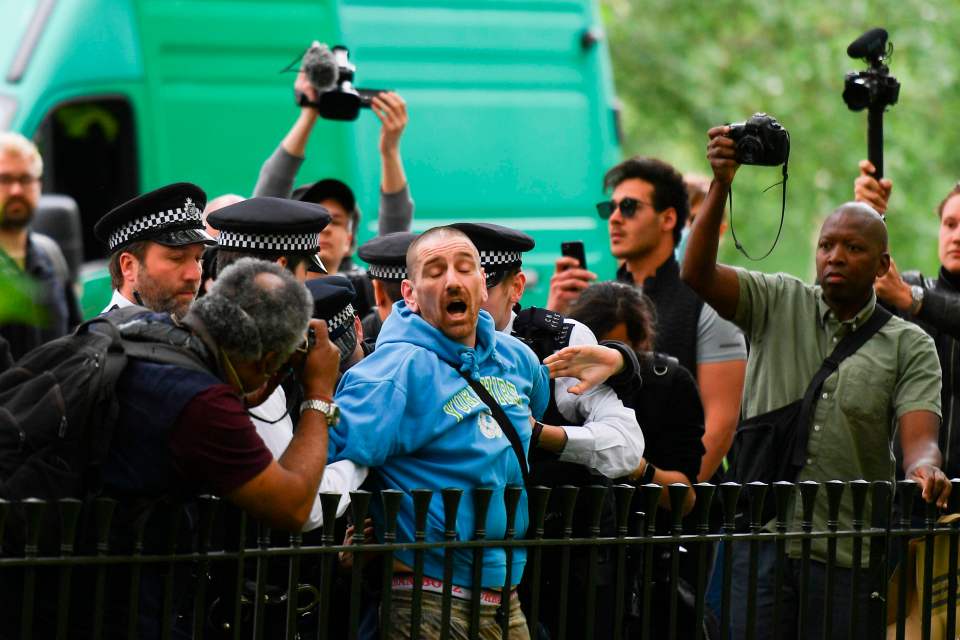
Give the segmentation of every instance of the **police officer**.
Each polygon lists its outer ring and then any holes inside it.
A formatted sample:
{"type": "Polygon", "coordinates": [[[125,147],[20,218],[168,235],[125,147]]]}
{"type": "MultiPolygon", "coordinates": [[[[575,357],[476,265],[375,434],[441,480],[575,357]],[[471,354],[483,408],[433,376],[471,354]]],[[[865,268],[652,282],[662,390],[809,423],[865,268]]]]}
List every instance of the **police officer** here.
{"type": "Polygon", "coordinates": [[[201,259],[205,246],[216,243],[205,231],[201,213],[206,203],[206,195],[197,185],[183,182],[165,186],[127,201],[104,215],[94,226],[95,236],[107,245],[110,251],[109,266],[113,296],[103,312],[138,304],[158,312],[170,312],[182,318],[196,296],[201,280],[201,259]]]}
{"type": "MultiPolygon", "coordinates": [[[[629,475],[639,466],[644,446],[643,436],[633,411],[626,408],[610,388],[603,384],[579,395],[568,391],[577,381],[570,378],[558,378],[552,382],[550,403],[541,423],[535,425],[530,454],[531,483],[549,486],[610,484],[608,479],[629,475]]],[[[528,344],[541,360],[569,345],[596,345],[596,339],[587,327],[557,313],[535,308],[516,311],[525,286],[525,276],[522,271],[522,254],[534,247],[534,239],[522,232],[490,223],[459,223],[451,225],[467,234],[476,246],[485,272],[488,297],[483,306],[493,317],[498,330],[511,333],[528,344]]],[[[543,622],[554,637],[560,626],[567,625],[569,637],[586,637],[581,608],[572,606],[568,612],[544,611],[543,622]]],[[[611,559],[602,553],[598,572],[598,607],[613,606],[611,559]]],[[[572,566],[570,601],[576,602],[580,594],[585,593],[588,555],[575,551],[572,566]]],[[[561,577],[555,572],[560,563],[545,559],[541,586],[541,600],[550,601],[549,595],[557,591],[561,577]]],[[[612,610],[596,612],[594,637],[612,637],[612,610]]],[[[577,506],[575,534],[587,535],[589,505],[582,499],[577,506]]],[[[603,533],[613,534],[612,501],[608,499],[604,507],[603,533]]],[[[547,512],[560,511],[552,499],[547,512]]],[[[560,530],[547,532],[556,536],[560,530]]]]}
{"type": "Polygon", "coordinates": [[[355,291],[349,279],[341,275],[333,275],[310,280],[306,284],[314,300],[314,308],[313,317],[327,322],[330,339],[338,348],[341,354],[340,367],[341,374],[359,361],[369,352],[364,345],[362,328],[353,306],[355,291]]]}
{"type": "Polygon", "coordinates": [[[406,253],[412,241],[416,238],[416,234],[409,232],[396,232],[372,238],[359,247],[357,252],[358,256],[368,264],[367,275],[371,282],[374,304],[373,308],[362,320],[363,334],[366,341],[375,342],[383,322],[390,313],[394,303],[402,298],[401,291],[401,283],[407,277],[406,268],[406,253]]]}

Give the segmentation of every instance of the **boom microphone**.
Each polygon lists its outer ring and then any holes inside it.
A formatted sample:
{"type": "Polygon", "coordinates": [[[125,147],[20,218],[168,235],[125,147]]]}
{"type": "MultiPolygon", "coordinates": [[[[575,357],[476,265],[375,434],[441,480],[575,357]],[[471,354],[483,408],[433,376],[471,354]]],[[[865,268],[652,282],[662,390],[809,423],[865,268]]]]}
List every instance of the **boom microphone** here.
{"type": "Polygon", "coordinates": [[[319,94],[332,90],[336,87],[339,79],[339,67],[333,53],[325,44],[314,41],[303,57],[302,66],[311,84],[319,94]]]}
{"type": "Polygon", "coordinates": [[[878,58],[885,53],[888,36],[888,32],[882,28],[874,28],[864,33],[849,45],[847,49],[847,55],[852,58],[859,59],[866,58],[871,59],[878,58]]]}

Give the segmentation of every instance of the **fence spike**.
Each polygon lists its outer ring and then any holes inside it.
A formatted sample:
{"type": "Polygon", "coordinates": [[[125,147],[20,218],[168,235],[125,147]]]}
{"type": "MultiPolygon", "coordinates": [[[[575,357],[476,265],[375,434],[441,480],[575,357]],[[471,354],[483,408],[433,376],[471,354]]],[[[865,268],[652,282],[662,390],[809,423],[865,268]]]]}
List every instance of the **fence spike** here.
{"type": "Polygon", "coordinates": [[[515,525],[517,509],[523,490],[522,486],[514,485],[508,485],[504,491],[504,499],[507,523],[506,526],[506,538],[512,538],[515,536],[515,525]]]}
{"type": "Polygon", "coordinates": [[[101,554],[106,554],[109,550],[109,537],[113,514],[117,503],[114,499],[101,497],[96,499],[94,503],[94,516],[97,535],[97,551],[101,554]]]}
{"type": "Polygon", "coordinates": [[[746,496],[750,509],[750,527],[753,532],[758,532],[765,523],[763,521],[763,509],[768,487],[765,483],[759,482],[751,482],[746,485],[746,496]]]}
{"type": "Polygon", "coordinates": [[[74,498],[63,498],[58,500],[59,511],[61,524],[61,541],[60,550],[62,555],[68,555],[73,552],[76,536],[77,526],[82,505],[82,501],[74,498]]]}
{"type": "Polygon", "coordinates": [[[486,528],[487,514],[493,493],[492,488],[482,487],[473,490],[473,499],[475,524],[474,535],[475,539],[482,539],[486,537],[486,528]]]}
{"type": "Polygon", "coordinates": [[[351,501],[351,511],[354,527],[353,544],[359,545],[364,543],[364,524],[367,516],[372,495],[369,491],[363,490],[350,491],[351,501]]]}
{"type": "Polygon", "coordinates": [[[0,552],[2,552],[6,520],[12,503],[4,499],[0,498],[0,552]]]}
{"type": "Polygon", "coordinates": [[[640,487],[640,492],[641,504],[644,504],[645,522],[645,531],[649,536],[655,530],[656,522],[656,518],[660,496],[663,490],[662,485],[651,483],[640,487]]]}
{"type": "Polygon", "coordinates": [[[413,495],[415,522],[415,539],[422,540],[425,535],[427,516],[433,493],[431,490],[423,489],[414,489],[412,493],[413,495]]]}
{"type": "Polygon", "coordinates": [[[628,535],[629,529],[629,517],[632,500],[635,489],[632,485],[624,484],[618,484],[613,487],[616,509],[616,515],[617,537],[624,537],[628,535]]]}
{"type": "Polygon", "coordinates": [[[710,527],[710,513],[713,501],[716,491],[716,486],[708,482],[694,484],[693,489],[695,491],[696,499],[692,516],[699,533],[704,534],[708,532],[710,527]]]}
{"type": "Polygon", "coordinates": [[[901,523],[904,528],[910,528],[911,517],[917,484],[912,480],[899,480],[897,485],[900,508],[901,523]]]}
{"type": "Polygon", "coordinates": [[[213,533],[213,528],[220,502],[219,497],[212,495],[202,495],[198,497],[199,523],[199,550],[206,553],[210,548],[210,544],[213,533]]]}
{"type": "Polygon", "coordinates": [[[786,531],[791,501],[794,492],[795,484],[785,481],[778,481],[773,484],[773,490],[776,513],[776,524],[777,530],[781,532],[786,531]]]}
{"type": "Polygon", "coordinates": [[[841,504],[845,483],[839,480],[832,480],[825,483],[828,503],[828,520],[827,525],[835,530],[838,526],[839,512],[841,504]]]}
{"type": "Polygon", "coordinates": [[[551,488],[540,485],[528,488],[528,502],[532,529],[534,538],[539,539],[543,537],[546,512],[551,493],[551,488]]]}
{"type": "MultiPolygon", "coordinates": [[[[960,508],[960,478],[953,478],[951,481],[952,489],[949,500],[948,513],[956,513],[960,508]]],[[[2,539],[2,515],[0,515],[0,539],[2,539]]]]}
{"type": "Polygon", "coordinates": [[[384,541],[388,543],[396,540],[396,532],[397,518],[404,494],[400,490],[387,489],[380,491],[384,512],[384,541]]]}
{"type": "Polygon", "coordinates": [[[737,504],[741,489],[741,485],[734,482],[726,482],[721,484],[719,488],[723,510],[723,527],[726,532],[732,532],[735,528],[735,522],[737,510],[737,504]]]}
{"type": "Polygon", "coordinates": [[[579,488],[571,485],[562,485],[558,490],[563,526],[563,537],[570,538],[572,534],[572,526],[576,502],[578,497],[579,488]]]}
{"type": "Polygon", "coordinates": [[[799,483],[799,488],[801,496],[802,508],[802,526],[812,526],[812,522],[816,496],[820,488],[820,484],[816,482],[807,480],[799,483]]]}
{"type": "Polygon", "coordinates": [[[463,493],[463,489],[449,487],[442,489],[441,493],[444,509],[444,528],[446,533],[453,532],[455,536],[457,518],[460,501],[463,493]]]}
{"type": "Polygon", "coordinates": [[[671,505],[672,527],[672,532],[676,535],[682,534],[683,530],[682,524],[683,514],[683,505],[690,487],[683,483],[672,483],[667,488],[669,500],[671,505]]]}
{"type": "Polygon", "coordinates": [[[591,537],[598,537],[600,533],[600,523],[603,509],[607,493],[607,487],[602,485],[591,485],[585,488],[589,499],[589,517],[589,529],[591,537]]]}
{"type": "Polygon", "coordinates": [[[853,528],[858,529],[863,527],[865,520],[865,505],[870,486],[870,482],[861,479],[848,482],[851,493],[853,508],[853,528]]]}

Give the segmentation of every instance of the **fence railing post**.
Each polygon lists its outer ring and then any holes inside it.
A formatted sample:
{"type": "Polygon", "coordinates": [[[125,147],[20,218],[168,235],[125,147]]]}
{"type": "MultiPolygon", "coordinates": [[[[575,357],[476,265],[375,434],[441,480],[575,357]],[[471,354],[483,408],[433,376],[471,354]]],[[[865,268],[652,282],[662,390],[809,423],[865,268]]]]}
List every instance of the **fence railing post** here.
{"type": "MultiPolygon", "coordinates": [[[[538,485],[528,488],[528,500],[532,532],[532,536],[527,536],[534,541],[539,541],[543,540],[546,513],[551,493],[551,488],[538,485]]],[[[534,545],[530,550],[528,560],[531,574],[527,580],[530,585],[539,585],[541,578],[543,549],[541,545],[534,545]]],[[[531,589],[531,596],[529,608],[530,614],[527,621],[530,637],[537,638],[539,631],[539,622],[540,600],[539,589],[535,587],[531,589]]]]}
{"type": "MultiPolygon", "coordinates": [[[[827,558],[826,569],[825,602],[823,614],[823,626],[824,634],[828,634],[833,628],[834,593],[836,588],[836,571],[838,540],[836,536],[839,525],[839,511],[845,484],[838,480],[832,480],[825,483],[828,505],[827,529],[831,533],[827,539],[827,558]]],[[[857,594],[851,594],[855,600],[857,594]]]]}
{"type": "Polygon", "coordinates": [[[723,539],[725,548],[721,597],[721,640],[728,640],[730,635],[731,617],[731,600],[733,549],[733,536],[736,526],[735,521],[737,510],[737,504],[741,489],[739,484],[731,482],[725,482],[720,485],[720,494],[723,507],[723,539]]]}
{"type": "MultiPolygon", "coordinates": [[[[450,629],[451,616],[454,561],[454,550],[448,546],[444,546],[444,557],[441,611],[441,631],[440,636],[441,640],[449,640],[451,628],[450,629]]],[[[441,492],[444,509],[444,541],[449,542],[456,541],[457,533],[456,527],[458,510],[463,490],[456,488],[445,488],[441,492]]]]}
{"type": "MultiPolygon", "coordinates": [[[[94,516],[96,531],[96,554],[104,561],[97,565],[95,583],[94,616],[92,638],[101,638],[103,633],[103,617],[105,602],[106,570],[106,558],[110,549],[109,542],[113,516],[117,501],[109,498],[97,498],[94,502],[94,516]]],[[[166,616],[162,622],[168,623],[166,616]]],[[[164,599],[164,605],[168,601],[164,599]]],[[[165,608],[163,613],[167,613],[165,608]]]]}
{"type": "Polygon", "coordinates": [[[908,581],[913,581],[907,569],[910,537],[905,531],[911,529],[913,507],[916,488],[916,483],[911,480],[902,480],[897,482],[900,516],[898,538],[899,555],[902,568],[898,586],[898,594],[896,628],[896,640],[904,640],[906,633],[906,610],[908,581]]]}
{"type": "Polygon", "coordinates": [[[369,491],[362,490],[350,491],[351,501],[351,513],[353,521],[354,531],[351,543],[354,548],[352,554],[349,619],[348,624],[350,640],[354,640],[358,637],[361,599],[362,572],[364,553],[362,549],[365,542],[365,524],[372,495],[369,491]]]}
{"type": "MultiPolygon", "coordinates": [[[[654,544],[648,540],[643,549],[643,586],[641,612],[642,618],[641,640],[649,640],[651,636],[652,603],[653,562],[655,551],[654,544]]],[[[643,531],[642,535],[648,539],[655,535],[659,501],[663,488],[658,484],[647,484],[640,487],[640,499],[645,514],[643,531]]]]}
{"type": "MultiPolygon", "coordinates": [[[[695,630],[694,640],[701,640],[703,635],[703,623],[705,611],[705,596],[708,586],[708,562],[711,543],[702,542],[697,545],[697,575],[695,603],[695,618],[697,622],[695,630]]],[[[699,483],[694,486],[696,494],[696,501],[691,516],[696,525],[696,531],[698,535],[704,536],[710,533],[710,514],[716,487],[710,483],[699,483]]]]}
{"type": "MultiPolygon", "coordinates": [[[[504,586],[502,592],[501,608],[502,616],[500,622],[502,639],[509,640],[510,631],[509,629],[510,623],[513,589],[513,546],[505,546],[506,561],[504,586]]],[[[523,488],[515,485],[505,487],[504,500],[506,515],[505,541],[514,540],[516,532],[515,526],[518,506],[523,492],[523,488]]]]}
{"type": "MultiPolygon", "coordinates": [[[[66,559],[73,555],[78,522],[83,501],[73,498],[63,498],[58,501],[61,529],[60,554],[61,558],[66,559]]],[[[69,615],[71,599],[71,580],[73,567],[69,564],[63,564],[60,569],[56,636],[59,640],[67,637],[69,615]]]]}
{"type": "MultiPolygon", "coordinates": [[[[410,638],[419,638],[422,614],[422,601],[425,552],[421,547],[414,551],[414,580],[411,605],[411,621],[410,638]]],[[[433,492],[425,489],[414,489],[413,494],[415,527],[414,532],[414,541],[421,544],[426,539],[426,525],[429,508],[432,500],[433,492]]]]}
{"type": "MultiPolygon", "coordinates": [[[[620,640],[623,636],[623,631],[626,597],[626,568],[627,545],[621,542],[616,548],[615,602],[614,609],[614,640],[620,640]]],[[[630,509],[635,488],[627,484],[618,484],[613,487],[616,509],[616,537],[622,541],[628,534],[630,509]]]]}
{"type": "Polygon", "coordinates": [[[863,542],[862,533],[865,522],[865,506],[870,484],[863,480],[856,480],[849,483],[852,498],[853,510],[852,525],[857,534],[852,541],[852,562],[851,591],[854,596],[851,602],[850,621],[848,636],[850,640],[854,640],[863,633],[858,634],[859,627],[858,622],[860,610],[860,594],[862,590],[862,552],[863,542]]]}
{"type": "MultiPolygon", "coordinates": [[[[483,563],[484,551],[483,547],[474,547],[472,555],[471,595],[469,635],[470,640],[478,640],[480,629],[480,622],[483,563]]],[[[494,491],[490,488],[482,487],[473,490],[474,525],[473,540],[482,540],[486,539],[486,523],[489,506],[494,491]]]]}
{"type": "MultiPolygon", "coordinates": [[[[561,550],[560,575],[560,589],[558,603],[559,621],[558,640],[565,640],[567,629],[566,621],[570,576],[570,565],[571,549],[569,545],[564,545],[561,550]]],[[[563,485],[557,489],[559,497],[562,523],[562,539],[569,540],[572,536],[572,528],[576,502],[578,497],[579,488],[571,485],[563,485]]],[[[536,590],[540,585],[533,585],[536,590]]]]}
{"type": "MultiPolygon", "coordinates": [[[[599,562],[599,547],[596,543],[589,546],[588,558],[587,579],[587,588],[584,615],[584,632],[586,640],[594,639],[595,631],[595,621],[597,570],[599,562]]],[[[599,485],[591,485],[585,489],[588,496],[590,510],[589,515],[589,537],[595,540],[600,536],[600,523],[607,492],[607,487],[599,485]]]]}
{"type": "Polygon", "coordinates": [[[782,636],[783,594],[783,585],[787,551],[785,535],[787,531],[789,518],[795,492],[795,484],[784,481],[778,481],[773,484],[773,489],[775,505],[775,528],[777,535],[775,546],[776,554],[774,568],[774,602],[772,622],[773,626],[773,636],[775,640],[780,640],[782,636]]]}
{"type": "MultiPolygon", "coordinates": [[[[385,552],[382,559],[383,569],[381,596],[381,621],[382,637],[387,638],[391,637],[392,629],[391,613],[392,609],[392,593],[394,554],[391,550],[385,552]]],[[[380,491],[384,512],[384,522],[383,539],[385,544],[395,543],[396,539],[397,520],[399,511],[403,498],[403,492],[397,490],[388,489],[380,491]]]]}
{"type": "Polygon", "coordinates": [[[820,487],[819,483],[811,481],[800,481],[799,486],[802,513],[801,522],[801,530],[805,535],[801,542],[800,579],[797,615],[798,637],[804,637],[808,620],[810,567],[811,558],[812,540],[809,536],[813,530],[813,515],[816,501],[816,497],[820,487]]]}
{"type": "MultiPolygon", "coordinates": [[[[947,617],[946,621],[945,638],[956,638],[956,623],[958,555],[960,551],[960,521],[955,520],[950,523],[948,573],[946,613],[947,617]]],[[[955,478],[950,481],[952,486],[949,513],[956,513],[960,508],[960,479],[955,478]]]]}

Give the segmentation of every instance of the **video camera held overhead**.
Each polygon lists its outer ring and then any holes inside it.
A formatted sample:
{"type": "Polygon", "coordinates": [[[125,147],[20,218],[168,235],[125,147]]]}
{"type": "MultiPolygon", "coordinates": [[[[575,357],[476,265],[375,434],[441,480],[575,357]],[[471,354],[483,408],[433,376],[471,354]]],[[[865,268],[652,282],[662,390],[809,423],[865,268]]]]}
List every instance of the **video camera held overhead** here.
{"type": "Polygon", "coordinates": [[[356,67],[350,60],[348,47],[337,45],[331,49],[325,44],[315,41],[302,57],[302,68],[318,96],[316,102],[311,102],[306,95],[299,93],[296,100],[300,106],[313,106],[324,119],[350,121],[357,119],[361,108],[370,108],[372,99],[383,91],[375,89],[359,89],[353,86],[356,67]]]}

